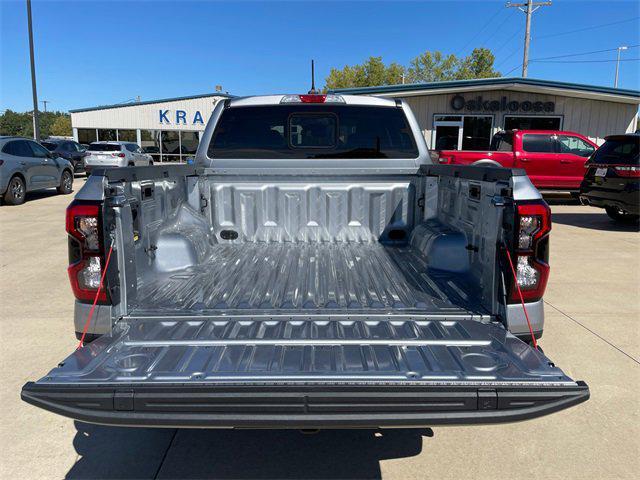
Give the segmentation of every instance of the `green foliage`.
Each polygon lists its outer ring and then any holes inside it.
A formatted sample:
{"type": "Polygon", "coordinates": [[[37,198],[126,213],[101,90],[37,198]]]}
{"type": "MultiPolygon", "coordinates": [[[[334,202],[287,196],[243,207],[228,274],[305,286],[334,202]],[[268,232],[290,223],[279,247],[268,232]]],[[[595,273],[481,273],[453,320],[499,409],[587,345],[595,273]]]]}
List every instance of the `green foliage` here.
{"type": "MultiPolygon", "coordinates": [[[[7,135],[28,137],[29,138],[33,136],[33,120],[31,111],[20,113],[10,110],[6,110],[0,117],[0,135],[7,135]]],[[[50,135],[71,136],[72,132],[71,127],[70,116],[65,112],[39,112],[40,131],[42,139],[49,137],[50,135]]]]}
{"type": "Polygon", "coordinates": [[[351,66],[346,66],[341,69],[332,68],[329,75],[325,81],[325,90],[343,88],[400,84],[404,74],[406,83],[434,82],[441,81],[499,77],[502,74],[494,69],[495,56],[487,48],[477,48],[469,55],[463,58],[459,58],[452,54],[446,55],[438,51],[431,52],[427,51],[412,59],[408,68],[393,62],[386,67],[381,57],[371,57],[362,64],[351,66]]]}
{"type": "Polygon", "coordinates": [[[329,89],[367,86],[376,85],[388,85],[402,82],[402,76],[405,72],[404,67],[396,63],[391,63],[388,67],[384,64],[381,57],[371,57],[361,65],[347,66],[340,70],[332,68],[329,75],[325,81],[325,91],[329,89]]]}
{"type": "Polygon", "coordinates": [[[70,116],[66,115],[62,115],[57,117],[51,126],[51,135],[58,136],[71,136],[72,132],[71,121],[70,116]]]}

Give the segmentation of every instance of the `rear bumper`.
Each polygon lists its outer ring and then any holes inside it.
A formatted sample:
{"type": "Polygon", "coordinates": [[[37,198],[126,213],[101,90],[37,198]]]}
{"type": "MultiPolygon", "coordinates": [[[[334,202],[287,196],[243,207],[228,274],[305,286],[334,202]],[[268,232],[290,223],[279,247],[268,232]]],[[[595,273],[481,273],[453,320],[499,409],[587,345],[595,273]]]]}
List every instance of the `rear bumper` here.
{"type": "Polygon", "coordinates": [[[591,193],[584,193],[579,196],[581,204],[600,208],[611,207],[617,207],[631,214],[640,214],[640,206],[637,200],[637,194],[633,196],[629,195],[619,194],[620,195],[601,196],[591,193]]]}
{"type": "Polygon", "coordinates": [[[111,386],[67,386],[45,385],[30,382],[23,387],[21,396],[24,401],[55,413],[85,422],[112,425],[149,427],[256,428],[348,428],[409,427],[498,423],[528,420],[558,411],[586,401],[589,397],[589,387],[583,382],[558,386],[503,386],[495,388],[479,388],[475,386],[293,386],[200,386],[168,385],[144,386],[121,389],[111,386]]]}

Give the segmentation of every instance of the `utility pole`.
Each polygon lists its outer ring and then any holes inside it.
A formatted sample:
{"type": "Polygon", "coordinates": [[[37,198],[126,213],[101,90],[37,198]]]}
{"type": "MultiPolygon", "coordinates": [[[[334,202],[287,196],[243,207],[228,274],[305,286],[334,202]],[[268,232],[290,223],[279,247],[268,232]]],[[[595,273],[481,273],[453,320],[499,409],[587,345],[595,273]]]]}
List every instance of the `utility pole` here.
{"type": "Polygon", "coordinates": [[[28,20],[29,48],[30,46],[30,60],[32,84],[33,106],[34,106],[33,113],[33,135],[35,140],[40,140],[40,132],[38,114],[38,106],[36,82],[33,35],[31,5],[31,0],[26,0],[28,20]]]}
{"type": "Polygon", "coordinates": [[[626,46],[621,46],[617,48],[617,57],[615,73],[614,88],[618,88],[619,67],[620,63],[620,59],[621,51],[626,50],[629,48],[626,46]]]}
{"type": "Polygon", "coordinates": [[[515,7],[517,8],[526,14],[526,22],[524,42],[524,52],[522,68],[522,77],[526,78],[528,73],[529,53],[531,25],[531,15],[542,6],[551,6],[553,2],[549,1],[535,2],[532,0],[527,0],[527,3],[515,3],[507,2],[506,7],[508,8],[515,7]]]}
{"type": "Polygon", "coordinates": [[[47,111],[47,103],[51,103],[50,101],[46,100],[41,100],[40,102],[44,103],[43,104],[43,110],[45,114],[47,111]]]}

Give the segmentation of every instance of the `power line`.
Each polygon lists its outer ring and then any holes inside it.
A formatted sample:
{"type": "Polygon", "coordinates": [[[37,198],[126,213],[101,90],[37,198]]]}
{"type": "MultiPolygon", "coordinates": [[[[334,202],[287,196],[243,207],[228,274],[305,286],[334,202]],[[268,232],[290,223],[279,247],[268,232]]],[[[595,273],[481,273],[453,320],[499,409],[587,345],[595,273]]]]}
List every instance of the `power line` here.
{"type": "MultiPolygon", "coordinates": [[[[587,55],[595,53],[601,53],[605,52],[616,51],[618,47],[614,48],[593,51],[562,55],[545,57],[540,57],[532,60],[538,61],[539,60],[546,60],[571,57],[587,55]]],[[[640,46],[640,43],[635,45],[628,45],[627,48],[635,48],[640,46]]]]}
{"type": "Polygon", "coordinates": [[[504,11],[502,6],[500,6],[498,11],[492,16],[489,19],[472,37],[464,46],[457,51],[456,56],[458,56],[464,52],[468,46],[472,44],[472,43],[479,35],[498,15],[504,11]]]}
{"type": "Polygon", "coordinates": [[[530,60],[530,62],[543,63],[606,63],[604,62],[611,63],[619,61],[621,62],[630,61],[636,61],[640,60],[640,58],[634,58],[630,59],[622,59],[618,60],[614,59],[590,60],[530,60]]]}
{"type": "Polygon", "coordinates": [[[616,25],[633,21],[637,21],[640,17],[635,17],[619,21],[603,24],[586,27],[574,30],[557,33],[538,36],[532,38],[538,39],[549,38],[566,35],[606,27],[616,25]]]}
{"type": "Polygon", "coordinates": [[[487,45],[489,41],[490,40],[494,37],[497,32],[500,31],[500,27],[509,20],[511,19],[511,18],[515,13],[515,11],[511,11],[509,15],[499,24],[493,29],[493,31],[489,37],[483,43],[483,45],[487,45]]]}

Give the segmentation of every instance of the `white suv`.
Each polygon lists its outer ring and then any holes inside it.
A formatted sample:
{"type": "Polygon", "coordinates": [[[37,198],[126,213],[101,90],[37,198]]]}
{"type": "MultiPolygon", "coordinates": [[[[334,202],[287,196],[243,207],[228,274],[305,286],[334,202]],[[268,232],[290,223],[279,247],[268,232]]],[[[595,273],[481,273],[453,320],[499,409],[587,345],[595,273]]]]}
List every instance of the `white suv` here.
{"type": "Polygon", "coordinates": [[[109,141],[105,142],[94,142],[90,144],[87,150],[88,155],[85,158],[85,167],[88,176],[92,170],[98,168],[107,168],[133,166],[142,166],[153,165],[153,160],[151,155],[144,153],[138,144],[130,142],[109,141]]]}

